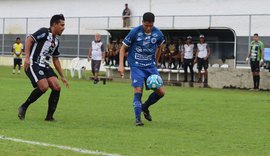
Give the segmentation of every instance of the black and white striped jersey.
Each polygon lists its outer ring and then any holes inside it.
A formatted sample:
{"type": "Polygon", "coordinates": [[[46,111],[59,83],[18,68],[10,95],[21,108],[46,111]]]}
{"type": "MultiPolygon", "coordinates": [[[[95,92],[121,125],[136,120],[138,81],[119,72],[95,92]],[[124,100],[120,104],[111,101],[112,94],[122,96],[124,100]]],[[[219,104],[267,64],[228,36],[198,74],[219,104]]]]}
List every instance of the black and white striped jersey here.
{"type": "Polygon", "coordinates": [[[53,36],[49,28],[41,28],[30,36],[32,37],[35,42],[32,46],[30,50],[30,65],[37,64],[42,67],[45,67],[50,65],[51,63],[51,57],[58,57],[60,53],[59,53],[58,49],[59,45],[59,40],[57,37],[53,37],[53,36]]]}

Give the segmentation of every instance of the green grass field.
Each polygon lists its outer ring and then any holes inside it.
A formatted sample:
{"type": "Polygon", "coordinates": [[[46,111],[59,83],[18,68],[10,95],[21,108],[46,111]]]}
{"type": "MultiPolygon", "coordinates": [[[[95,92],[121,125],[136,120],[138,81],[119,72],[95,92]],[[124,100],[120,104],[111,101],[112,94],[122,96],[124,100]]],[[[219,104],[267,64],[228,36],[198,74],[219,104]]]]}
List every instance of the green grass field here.
{"type": "MultiPolygon", "coordinates": [[[[232,90],[193,88],[172,87],[166,86],[166,96],[150,109],[153,117],[153,122],[148,122],[144,120],[145,126],[136,128],[132,104],[133,91],[129,83],[124,83],[108,82],[106,86],[101,83],[94,85],[89,80],[73,78],[68,77],[70,85],[70,89],[62,88],[61,97],[55,117],[57,121],[53,122],[44,122],[47,109],[48,92],[37,101],[29,107],[25,121],[20,121],[17,117],[17,109],[20,104],[23,103],[33,88],[24,73],[20,75],[11,75],[11,67],[0,66],[0,136],[4,136],[26,140],[36,141],[91,150],[96,150],[111,153],[134,156],[153,156],[210,155],[230,155],[245,156],[270,155],[270,103],[269,92],[260,92],[232,90]]],[[[47,156],[86,155],[81,153],[50,147],[44,147],[0,139],[0,155],[25,156],[34,156],[38,155],[47,156]]],[[[145,90],[143,97],[144,101],[151,92],[145,90]]]]}

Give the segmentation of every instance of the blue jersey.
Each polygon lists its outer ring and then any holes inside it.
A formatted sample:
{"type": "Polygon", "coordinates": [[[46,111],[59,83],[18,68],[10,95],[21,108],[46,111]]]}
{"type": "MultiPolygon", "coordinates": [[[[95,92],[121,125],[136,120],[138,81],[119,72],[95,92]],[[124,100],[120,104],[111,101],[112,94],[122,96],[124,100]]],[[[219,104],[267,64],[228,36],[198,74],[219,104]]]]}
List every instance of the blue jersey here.
{"type": "Polygon", "coordinates": [[[125,38],[122,43],[128,47],[129,47],[128,54],[128,61],[130,66],[133,67],[151,67],[155,66],[155,55],[157,47],[163,43],[164,39],[164,37],[162,33],[158,28],[154,27],[153,26],[152,31],[150,35],[145,34],[144,30],[142,25],[131,30],[127,36],[125,38]]]}

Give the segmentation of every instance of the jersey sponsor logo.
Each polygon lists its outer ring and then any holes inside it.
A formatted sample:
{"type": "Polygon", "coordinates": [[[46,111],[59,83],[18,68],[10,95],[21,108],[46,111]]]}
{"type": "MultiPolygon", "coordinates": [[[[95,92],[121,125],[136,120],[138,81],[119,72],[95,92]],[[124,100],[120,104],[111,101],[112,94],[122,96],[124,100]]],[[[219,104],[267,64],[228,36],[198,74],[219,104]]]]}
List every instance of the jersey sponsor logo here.
{"type": "Polygon", "coordinates": [[[135,53],[135,59],[140,60],[152,60],[152,55],[145,55],[137,53],[135,53]]]}
{"type": "Polygon", "coordinates": [[[142,41],[143,39],[139,37],[138,36],[137,41],[142,41]]]}
{"type": "Polygon", "coordinates": [[[133,81],[133,83],[137,83],[138,82],[135,78],[133,81]]]}
{"type": "Polygon", "coordinates": [[[158,35],[159,34],[155,33],[151,36],[156,37],[158,37],[158,35]]]}
{"type": "Polygon", "coordinates": [[[44,75],[44,72],[41,70],[39,70],[38,74],[39,72],[39,75],[44,75]]]}
{"type": "Polygon", "coordinates": [[[46,33],[43,33],[39,35],[38,34],[37,39],[41,39],[41,38],[45,37],[46,33]]]}
{"type": "Polygon", "coordinates": [[[151,41],[152,44],[154,44],[158,41],[157,40],[156,38],[152,38],[151,41]]]}

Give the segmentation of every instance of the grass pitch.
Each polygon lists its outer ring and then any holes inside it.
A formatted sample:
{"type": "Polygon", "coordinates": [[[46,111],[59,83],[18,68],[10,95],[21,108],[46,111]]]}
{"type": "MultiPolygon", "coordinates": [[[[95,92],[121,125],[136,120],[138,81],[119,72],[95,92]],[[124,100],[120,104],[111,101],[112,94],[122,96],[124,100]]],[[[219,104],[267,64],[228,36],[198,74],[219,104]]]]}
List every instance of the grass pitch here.
{"type": "MultiPolygon", "coordinates": [[[[207,155],[241,155],[245,156],[264,155],[270,155],[270,107],[269,92],[258,92],[234,90],[210,89],[196,88],[166,87],[166,96],[154,106],[150,108],[153,119],[152,123],[144,120],[145,127],[136,127],[132,105],[133,91],[129,83],[124,83],[108,82],[106,86],[101,83],[97,85],[93,85],[92,81],[82,80],[68,78],[70,85],[69,89],[62,87],[61,97],[55,117],[57,121],[53,122],[44,122],[47,109],[47,102],[50,90],[28,108],[25,121],[20,121],[17,117],[17,109],[20,104],[24,102],[33,88],[24,73],[20,75],[12,75],[11,67],[0,66],[0,135],[16,138],[74,147],[91,150],[95,150],[124,155],[156,156],[207,155]]],[[[0,139],[0,151],[1,155],[25,156],[48,155],[56,155],[60,156],[73,155],[86,155],[70,151],[49,147],[44,147],[9,141],[0,139]]],[[[147,98],[151,91],[144,91],[143,101],[147,98]]]]}

